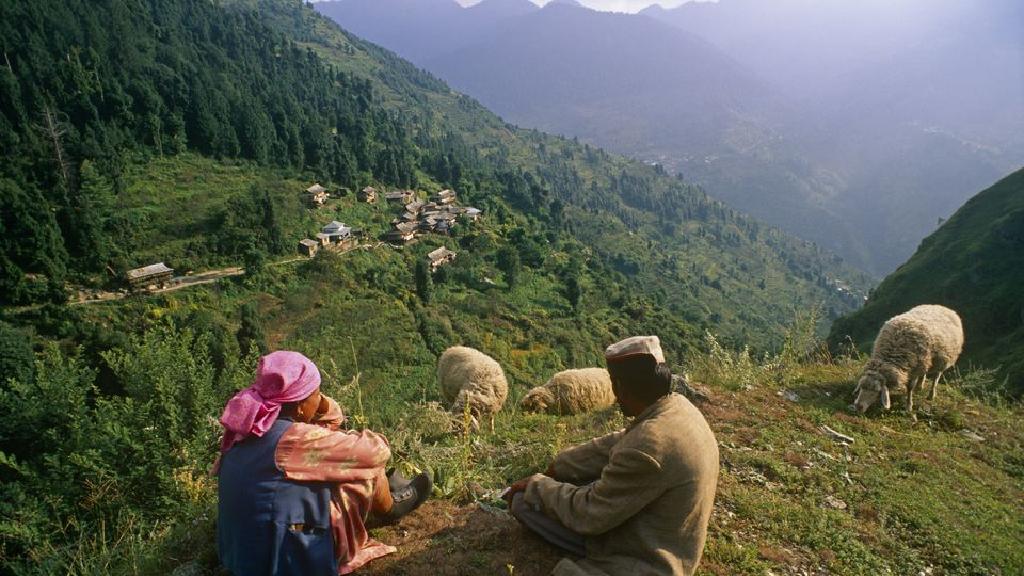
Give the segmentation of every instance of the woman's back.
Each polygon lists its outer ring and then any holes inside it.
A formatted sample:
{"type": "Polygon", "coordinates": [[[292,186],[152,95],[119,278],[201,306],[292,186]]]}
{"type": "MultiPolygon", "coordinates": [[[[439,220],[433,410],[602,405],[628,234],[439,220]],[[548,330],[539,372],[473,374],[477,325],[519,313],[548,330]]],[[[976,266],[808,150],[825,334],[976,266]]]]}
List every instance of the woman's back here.
{"type": "Polygon", "coordinates": [[[236,576],[336,575],[338,570],[333,547],[330,512],[331,491],[330,484],[322,482],[296,482],[287,480],[275,462],[275,451],[282,436],[294,423],[288,419],[280,417],[262,437],[251,437],[236,444],[222,456],[219,474],[219,508],[218,535],[220,560],[236,576]]]}

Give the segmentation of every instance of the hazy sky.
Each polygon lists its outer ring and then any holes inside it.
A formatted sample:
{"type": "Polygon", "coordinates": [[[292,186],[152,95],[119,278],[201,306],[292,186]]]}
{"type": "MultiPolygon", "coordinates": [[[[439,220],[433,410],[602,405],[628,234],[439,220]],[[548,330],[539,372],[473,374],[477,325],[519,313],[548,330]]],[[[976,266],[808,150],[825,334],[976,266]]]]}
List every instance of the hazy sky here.
{"type": "MultiPolygon", "coordinates": [[[[666,8],[672,8],[684,3],[689,0],[579,0],[581,4],[597,10],[625,12],[636,12],[652,4],[659,4],[666,8]]],[[[475,4],[481,0],[455,0],[463,5],[470,5],[475,4]]],[[[542,5],[546,4],[549,0],[532,0],[535,4],[542,5]]]]}

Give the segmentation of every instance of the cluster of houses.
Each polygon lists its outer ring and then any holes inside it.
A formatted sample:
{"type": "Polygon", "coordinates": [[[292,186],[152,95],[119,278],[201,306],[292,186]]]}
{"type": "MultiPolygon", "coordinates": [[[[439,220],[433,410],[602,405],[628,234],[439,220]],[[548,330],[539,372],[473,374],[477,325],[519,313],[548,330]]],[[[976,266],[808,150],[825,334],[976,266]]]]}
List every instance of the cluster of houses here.
{"type": "MultiPolygon", "coordinates": [[[[413,242],[419,234],[434,233],[447,235],[460,219],[471,222],[477,221],[482,213],[478,208],[458,206],[456,193],[452,190],[445,189],[429,197],[427,201],[419,200],[414,190],[397,190],[381,193],[369,185],[357,193],[357,201],[374,204],[382,198],[387,204],[402,208],[401,214],[391,222],[392,226],[384,238],[389,243],[403,245],[413,242]]],[[[300,254],[311,257],[321,250],[345,251],[355,246],[357,237],[363,234],[341,222],[333,221],[324,226],[315,238],[307,238],[299,241],[298,250],[300,254]]],[[[309,205],[314,208],[322,207],[329,196],[325,188],[317,183],[305,190],[305,196],[309,205]]],[[[454,259],[455,253],[443,247],[430,252],[428,258],[432,271],[454,259]]]]}
{"type": "Polygon", "coordinates": [[[400,216],[392,221],[392,228],[386,238],[390,243],[405,244],[414,240],[417,234],[428,233],[449,234],[460,218],[469,221],[476,221],[481,217],[481,211],[473,207],[463,207],[456,204],[456,195],[454,191],[446,189],[430,197],[427,202],[416,199],[415,194],[410,191],[395,192],[385,195],[389,202],[400,203],[404,209],[400,216]]]}

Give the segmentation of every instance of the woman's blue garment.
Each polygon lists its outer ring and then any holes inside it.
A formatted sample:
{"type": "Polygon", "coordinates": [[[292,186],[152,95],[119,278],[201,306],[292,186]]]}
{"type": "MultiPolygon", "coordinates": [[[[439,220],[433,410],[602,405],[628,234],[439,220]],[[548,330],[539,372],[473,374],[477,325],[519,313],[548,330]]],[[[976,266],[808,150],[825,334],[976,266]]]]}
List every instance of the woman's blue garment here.
{"type": "Polygon", "coordinates": [[[234,576],[335,576],[338,572],[330,521],[330,484],[319,482],[298,482],[287,480],[275,462],[275,450],[282,435],[293,423],[290,419],[279,418],[263,437],[250,437],[234,446],[223,455],[219,475],[219,506],[218,529],[219,556],[222,563],[234,576]]]}

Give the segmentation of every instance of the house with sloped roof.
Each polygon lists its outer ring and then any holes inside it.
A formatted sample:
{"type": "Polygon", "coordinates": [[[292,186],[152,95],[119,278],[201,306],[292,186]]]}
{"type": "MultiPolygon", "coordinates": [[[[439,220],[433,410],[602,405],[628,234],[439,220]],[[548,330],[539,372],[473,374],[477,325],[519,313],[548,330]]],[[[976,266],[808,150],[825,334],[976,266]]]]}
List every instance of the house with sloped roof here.
{"type": "Polygon", "coordinates": [[[320,248],[320,243],[315,240],[306,238],[299,241],[298,248],[299,253],[308,257],[314,257],[320,248]]]}
{"type": "Polygon", "coordinates": [[[167,267],[162,261],[158,263],[139,268],[128,270],[125,277],[131,289],[136,290],[144,289],[150,286],[157,286],[162,289],[173,276],[174,269],[167,267]]]}
{"type": "Polygon", "coordinates": [[[454,260],[456,253],[450,250],[446,247],[442,246],[430,252],[427,256],[428,262],[432,271],[436,270],[437,268],[454,260]]]}
{"type": "Polygon", "coordinates": [[[352,234],[352,229],[341,222],[337,221],[333,221],[322,227],[321,232],[327,235],[330,242],[336,242],[350,238],[352,234]]]}
{"type": "Polygon", "coordinates": [[[415,193],[411,190],[395,190],[384,194],[385,199],[390,203],[398,203],[404,205],[411,203],[415,198],[415,193]]]}
{"type": "Polygon", "coordinates": [[[386,235],[386,239],[390,242],[401,244],[408,243],[414,239],[419,225],[415,222],[401,222],[394,225],[392,230],[386,235]]]}
{"type": "Polygon", "coordinates": [[[357,198],[360,202],[371,203],[376,203],[377,197],[377,192],[375,188],[368,186],[357,193],[357,198]]]}
{"type": "Polygon", "coordinates": [[[439,205],[447,205],[453,203],[456,199],[456,195],[454,191],[450,189],[445,189],[432,196],[431,196],[430,200],[434,202],[439,205]]]}
{"type": "Polygon", "coordinates": [[[315,184],[306,189],[306,198],[307,202],[311,207],[316,208],[322,207],[326,202],[329,196],[327,190],[318,183],[315,184]]]}

